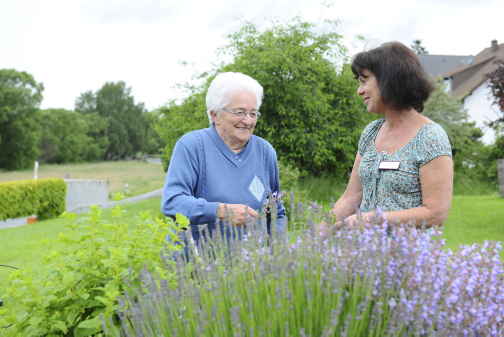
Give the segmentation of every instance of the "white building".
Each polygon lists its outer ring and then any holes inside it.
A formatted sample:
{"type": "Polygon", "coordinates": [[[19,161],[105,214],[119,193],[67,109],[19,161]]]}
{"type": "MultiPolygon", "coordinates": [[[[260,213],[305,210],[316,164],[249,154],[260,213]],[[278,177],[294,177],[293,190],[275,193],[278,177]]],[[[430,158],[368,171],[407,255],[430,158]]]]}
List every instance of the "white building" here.
{"type": "Polygon", "coordinates": [[[421,55],[418,56],[424,67],[431,75],[436,76],[441,75],[448,84],[448,88],[452,96],[456,98],[462,98],[464,106],[468,113],[470,121],[475,121],[477,126],[481,128],[484,133],[482,140],[485,144],[492,144],[495,140],[495,135],[493,130],[485,126],[485,122],[496,120],[502,114],[496,106],[492,104],[493,100],[484,75],[493,72],[497,67],[493,62],[498,59],[504,59],[504,44],[498,45],[496,40],[492,40],[490,46],[474,56],[421,55]]]}

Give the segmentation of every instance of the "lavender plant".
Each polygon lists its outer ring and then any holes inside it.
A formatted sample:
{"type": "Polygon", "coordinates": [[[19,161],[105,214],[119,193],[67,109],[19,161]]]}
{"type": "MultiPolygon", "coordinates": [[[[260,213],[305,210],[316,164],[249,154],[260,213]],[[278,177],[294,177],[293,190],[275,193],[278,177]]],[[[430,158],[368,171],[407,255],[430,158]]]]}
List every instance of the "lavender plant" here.
{"type": "Polygon", "coordinates": [[[132,296],[137,293],[141,293],[139,275],[142,270],[156,274],[159,279],[163,279],[166,287],[175,282],[175,269],[174,262],[166,259],[162,251],[174,252],[180,250],[182,246],[172,244],[177,241],[179,228],[188,228],[188,219],[177,215],[178,226],[159,218],[152,220],[147,212],[138,214],[136,226],[122,222],[124,211],[119,204],[124,195],[118,194],[114,196],[117,204],[112,212],[114,223],[109,223],[100,219],[101,211],[97,206],[93,206],[88,218],[75,221],[75,214],[63,213],[62,217],[67,218],[70,231],[65,234],[60,232],[59,239],[52,242],[41,240],[44,266],[41,270],[18,270],[9,277],[11,283],[6,295],[1,297],[7,304],[0,313],[0,327],[14,323],[9,329],[8,333],[25,336],[58,335],[86,336],[100,332],[103,328],[100,316],[117,320],[114,316],[118,305],[117,296],[126,292],[132,296]],[[170,244],[166,242],[167,234],[173,236],[170,244]],[[19,313],[30,313],[25,317],[19,320],[19,313]],[[124,282],[125,274],[134,282],[124,282]]]}
{"type": "Polygon", "coordinates": [[[456,252],[442,249],[444,241],[439,238],[441,231],[435,228],[429,234],[405,225],[390,226],[388,232],[374,223],[365,225],[362,231],[353,231],[346,228],[332,233],[327,240],[322,240],[313,223],[308,222],[294,245],[285,245],[283,238],[273,235],[267,246],[264,231],[253,223],[247,225],[247,234],[242,241],[225,241],[220,234],[215,234],[199,247],[191,246],[189,262],[178,260],[176,287],[172,289],[166,282],[158,283],[155,275],[146,271],[141,276],[147,292],[133,297],[128,293],[120,299],[121,329],[104,322],[105,332],[110,335],[217,336],[349,336],[418,335],[441,336],[456,335],[499,336],[504,334],[504,278],[498,255],[502,248],[500,242],[486,242],[482,245],[465,246],[456,252]]]}

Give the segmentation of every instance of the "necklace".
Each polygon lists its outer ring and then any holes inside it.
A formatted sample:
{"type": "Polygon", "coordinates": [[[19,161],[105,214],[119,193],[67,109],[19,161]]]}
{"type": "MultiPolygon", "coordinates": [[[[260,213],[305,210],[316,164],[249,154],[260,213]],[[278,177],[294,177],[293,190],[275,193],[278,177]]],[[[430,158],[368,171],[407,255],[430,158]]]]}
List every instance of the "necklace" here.
{"type": "MultiPolygon", "coordinates": [[[[404,127],[412,116],[413,112],[412,112],[406,121],[393,137],[388,144],[381,153],[381,155],[387,155],[386,149],[388,148],[388,147],[392,142],[398,134],[404,127]]],[[[385,129],[385,141],[386,141],[388,126],[388,124],[385,129]]]]}

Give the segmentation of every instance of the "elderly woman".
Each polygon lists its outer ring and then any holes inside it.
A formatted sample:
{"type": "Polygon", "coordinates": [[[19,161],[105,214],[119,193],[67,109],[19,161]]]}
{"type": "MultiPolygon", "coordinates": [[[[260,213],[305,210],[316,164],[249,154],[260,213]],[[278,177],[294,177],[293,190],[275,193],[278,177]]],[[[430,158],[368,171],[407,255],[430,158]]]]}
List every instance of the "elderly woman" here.
{"type": "MultiPolygon", "coordinates": [[[[241,237],[242,229],[250,218],[257,217],[269,194],[280,191],[279,175],[276,153],[271,145],[263,139],[253,135],[254,128],[261,114],[258,110],[262,102],[263,88],[257,81],[246,75],[239,73],[228,72],[217,75],[208,88],[206,99],[207,111],[210,122],[210,128],[190,132],[179,139],[175,146],[167,173],[162,199],[161,207],[163,214],[173,218],[178,212],[189,218],[192,237],[197,245],[202,230],[209,230],[210,236],[218,223],[220,228],[229,238],[232,234],[230,226],[238,227],[237,233],[241,237]]],[[[278,201],[276,228],[276,232],[282,232],[286,208],[278,201]]],[[[271,235],[271,224],[268,220],[267,229],[271,235]]]]}
{"type": "MultiPolygon", "coordinates": [[[[414,224],[418,227],[425,226],[443,225],[448,215],[451,204],[453,180],[453,168],[451,148],[447,135],[441,126],[421,115],[425,102],[434,88],[417,57],[409,48],[398,42],[389,42],[370,50],[358,53],[353,59],[351,69],[360,83],[357,94],[362,96],[368,112],[375,114],[383,114],[384,118],[373,121],[364,130],[359,141],[358,150],[349,182],[346,191],[336,203],[332,211],[337,217],[346,216],[345,223],[351,226],[358,222],[357,211],[362,212],[362,220],[369,223],[372,217],[377,216],[376,209],[381,208],[384,213],[380,215],[378,221],[383,222],[385,216],[389,221],[414,224]]],[[[325,232],[327,226],[324,222],[320,228],[325,232]]]]}

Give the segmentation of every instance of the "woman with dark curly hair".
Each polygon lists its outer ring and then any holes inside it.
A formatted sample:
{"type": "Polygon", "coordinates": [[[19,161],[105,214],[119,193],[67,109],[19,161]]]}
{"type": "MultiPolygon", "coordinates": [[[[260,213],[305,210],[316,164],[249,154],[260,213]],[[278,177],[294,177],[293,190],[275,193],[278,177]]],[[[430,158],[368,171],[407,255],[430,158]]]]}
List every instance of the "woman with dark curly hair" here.
{"type": "MultiPolygon", "coordinates": [[[[384,118],[373,121],[364,130],[359,141],[357,155],[346,191],[336,203],[332,211],[338,218],[345,217],[345,225],[354,226],[361,218],[357,216],[361,212],[362,221],[370,223],[370,219],[376,215],[377,208],[381,209],[378,222],[383,222],[386,217],[390,221],[415,224],[419,227],[441,226],[447,218],[451,204],[453,181],[453,168],[451,148],[446,132],[437,124],[422,115],[424,103],[435,88],[423,68],[417,56],[406,46],[398,42],[389,42],[354,56],[351,67],[355,77],[361,82],[356,93],[362,96],[368,112],[375,114],[383,114],[384,118]]],[[[328,226],[323,223],[321,229],[325,234],[328,226]]]]}

